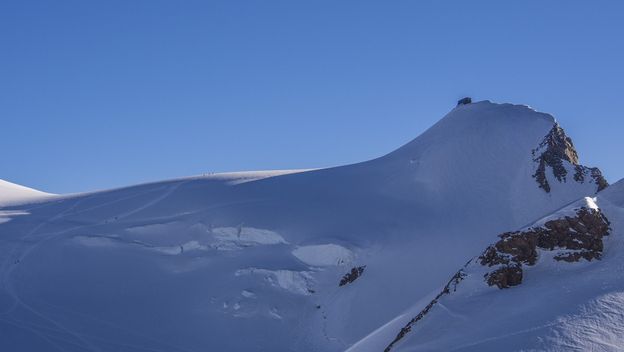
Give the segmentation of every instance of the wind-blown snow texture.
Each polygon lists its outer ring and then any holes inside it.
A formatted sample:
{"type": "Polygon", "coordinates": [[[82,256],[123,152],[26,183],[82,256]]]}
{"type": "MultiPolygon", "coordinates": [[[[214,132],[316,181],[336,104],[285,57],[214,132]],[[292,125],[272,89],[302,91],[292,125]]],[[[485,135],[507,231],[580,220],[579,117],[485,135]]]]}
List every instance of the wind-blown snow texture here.
{"type": "MultiPolygon", "coordinates": [[[[585,196],[594,196],[598,186],[592,180],[558,179],[547,166],[548,193],[540,187],[534,176],[539,166],[533,153],[555,125],[554,117],[517,105],[483,102],[458,106],[421,136],[386,156],[366,162],[329,169],[212,175],[160,182],[107,191],[51,198],[37,203],[2,203],[0,214],[0,290],[0,350],[21,351],[46,350],[75,351],[204,351],[208,350],[327,351],[382,351],[416,310],[420,310],[467,260],[482,252],[502,232],[521,228],[585,196]],[[367,269],[352,283],[339,287],[341,277],[362,265],[367,269]]],[[[434,349],[479,342],[470,336],[498,337],[524,329],[536,329],[550,317],[546,312],[531,319],[517,318],[526,311],[537,311],[545,304],[535,292],[560,292],[562,286],[551,281],[552,269],[569,273],[602,267],[614,250],[608,242],[604,262],[530,268],[525,285],[500,292],[487,286],[478,302],[505,302],[509,294],[518,298],[510,304],[509,329],[500,324],[500,316],[491,317],[481,335],[444,336],[440,333],[421,335],[415,330],[396,347],[411,350],[424,338],[434,349]],[[538,280],[540,269],[548,279],[538,280]],[[549,291],[538,287],[557,287],[549,291]]],[[[623,300],[612,289],[599,296],[580,279],[565,281],[571,300],[558,300],[551,308],[567,318],[543,344],[574,344],[587,331],[605,316],[617,323],[617,307],[623,300]]],[[[472,329],[475,321],[465,312],[448,310],[448,316],[472,329]]],[[[618,330],[600,337],[606,343],[617,343],[618,330]]],[[[564,160],[561,164],[573,175],[576,166],[564,160]]],[[[486,308],[473,316],[485,319],[486,308]]],[[[434,325],[447,322],[427,317],[434,325]]],[[[436,307],[431,314],[447,311],[436,307]]],[[[607,280],[599,287],[615,285],[607,280]]]]}

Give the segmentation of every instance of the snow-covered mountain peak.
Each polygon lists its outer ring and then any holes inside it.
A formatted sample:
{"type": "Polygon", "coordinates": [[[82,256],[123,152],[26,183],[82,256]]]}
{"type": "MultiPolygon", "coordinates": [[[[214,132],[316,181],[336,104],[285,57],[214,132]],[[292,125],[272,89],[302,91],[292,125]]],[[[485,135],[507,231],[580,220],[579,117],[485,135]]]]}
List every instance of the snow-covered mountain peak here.
{"type": "Polygon", "coordinates": [[[556,210],[560,200],[571,203],[581,195],[593,194],[607,186],[599,170],[579,165],[577,155],[570,140],[565,134],[552,115],[536,111],[525,105],[503,104],[481,101],[455,107],[438,122],[422,134],[402,147],[370,163],[376,163],[373,168],[386,174],[382,187],[385,193],[408,200],[419,199],[426,200],[431,204],[453,204],[453,208],[470,209],[475,202],[480,202],[478,214],[489,213],[501,213],[501,209],[508,209],[519,227],[541,215],[556,210]],[[561,139],[571,147],[556,149],[550,145],[559,146],[561,139]],[[564,173],[570,176],[561,177],[564,173]]]}
{"type": "Polygon", "coordinates": [[[532,107],[528,105],[524,104],[504,103],[499,103],[491,101],[492,100],[483,100],[474,102],[467,104],[461,104],[456,106],[453,110],[463,109],[466,110],[474,110],[497,109],[500,111],[505,110],[509,111],[513,111],[517,113],[524,111],[528,113],[536,113],[542,115],[542,117],[547,119],[553,122],[553,124],[557,120],[550,114],[538,111],[532,107]]]}
{"type": "MultiPolygon", "coordinates": [[[[575,159],[564,153],[560,163],[567,175],[559,180],[552,171],[554,163],[544,162],[544,177],[551,189],[546,193],[533,176],[540,167],[540,157],[562,136],[553,117],[522,105],[498,104],[485,101],[457,106],[430,129],[394,152],[370,161],[327,169],[215,174],[157,182],[104,191],[57,197],[42,205],[21,204],[2,208],[0,222],[0,313],[4,314],[0,328],[16,339],[0,339],[0,350],[18,351],[60,349],[136,351],[131,345],[154,350],[189,351],[205,350],[344,351],[391,321],[377,350],[383,350],[413,315],[400,315],[419,300],[428,304],[445,282],[472,257],[500,240],[495,235],[521,229],[581,198],[594,195],[598,187],[591,177],[591,169],[584,169],[577,181],[575,159]]],[[[531,285],[532,272],[543,262],[566,267],[603,256],[595,242],[572,238],[562,260],[529,261],[520,267],[527,280],[504,292],[515,292],[531,285]],[[592,247],[577,251],[579,241],[592,247]],[[579,263],[565,263],[579,256],[579,263]]],[[[552,238],[537,230],[529,233],[509,235],[512,243],[552,238]]],[[[452,279],[446,290],[464,292],[470,279],[457,276],[452,279]]],[[[481,276],[473,275],[474,281],[486,293],[494,291],[481,276]]]]}
{"type": "Polygon", "coordinates": [[[437,123],[418,137],[389,155],[401,154],[417,148],[424,144],[431,145],[432,142],[450,142],[457,141],[469,148],[471,144],[482,143],[493,144],[498,141],[497,136],[503,137],[500,139],[512,138],[509,143],[522,139],[535,147],[553,126],[556,122],[554,117],[550,114],[539,112],[526,105],[518,105],[507,103],[495,103],[486,100],[473,103],[459,105],[453,109],[437,123]]]}

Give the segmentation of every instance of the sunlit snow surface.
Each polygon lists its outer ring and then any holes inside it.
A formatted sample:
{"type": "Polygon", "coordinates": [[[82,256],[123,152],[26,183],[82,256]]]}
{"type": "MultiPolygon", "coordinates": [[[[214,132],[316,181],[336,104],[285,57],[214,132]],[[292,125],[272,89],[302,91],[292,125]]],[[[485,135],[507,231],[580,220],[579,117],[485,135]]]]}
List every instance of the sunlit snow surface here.
{"type": "MultiPolygon", "coordinates": [[[[341,351],[364,339],[440,288],[457,269],[492,242],[500,232],[523,227],[576,200],[593,195],[595,184],[553,181],[550,195],[539,189],[532,175],[536,169],[531,152],[553,126],[554,118],[522,106],[481,102],[459,107],[419,137],[384,157],[358,164],[320,170],[218,174],[153,183],[107,191],[55,197],[39,203],[1,203],[0,216],[0,351],[258,351],[341,351]],[[361,278],[339,288],[340,279],[353,267],[366,265],[361,278]]],[[[591,325],[595,316],[565,309],[572,319],[591,325]]],[[[526,288],[508,292],[526,298],[521,292],[532,287],[529,279],[526,288]]],[[[615,302],[613,296],[605,296],[601,302],[615,302]]]]}
{"type": "Polygon", "coordinates": [[[5,206],[17,205],[25,203],[31,203],[39,201],[43,201],[52,198],[54,195],[26,187],[2,180],[0,180],[0,207],[5,206]]]}
{"type": "MultiPolygon", "coordinates": [[[[457,290],[445,296],[393,347],[392,351],[571,351],[621,351],[624,347],[624,254],[624,181],[620,181],[594,198],[586,197],[536,222],[532,226],[541,226],[548,220],[574,215],[579,207],[600,209],[611,222],[611,234],[605,238],[604,256],[601,260],[589,262],[584,260],[572,263],[552,260],[557,251],[539,251],[538,261],[535,266],[525,267],[523,283],[518,286],[503,290],[485,285],[483,276],[487,269],[479,270],[479,265],[466,266],[464,279],[457,285],[457,290]]],[[[353,346],[349,351],[379,351],[384,349],[406,323],[423,309],[433,297],[422,300],[353,346]]]]}

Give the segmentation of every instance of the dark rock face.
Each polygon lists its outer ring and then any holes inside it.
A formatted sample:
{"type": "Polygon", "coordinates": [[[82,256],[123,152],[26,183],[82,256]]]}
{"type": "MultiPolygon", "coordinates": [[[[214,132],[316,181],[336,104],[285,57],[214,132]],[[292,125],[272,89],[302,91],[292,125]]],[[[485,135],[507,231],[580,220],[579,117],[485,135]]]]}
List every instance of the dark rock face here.
{"type": "Polygon", "coordinates": [[[581,183],[585,181],[587,175],[589,174],[589,176],[598,187],[596,192],[599,192],[608,187],[608,183],[604,177],[599,169],[595,167],[591,168],[585,167],[580,165],[576,165],[575,168],[574,180],[581,183]]]}
{"type": "Polygon", "coordinates": [[[422,310],[402,328],[395,338],[384,350],[384,352],[389,352],[395,344],[411,331],[413,325],[423,318],[443,296],[449,294],[457,290],[457,285],[462,281],[465,276],[464,270],[460,270],[452,277],[442,290],[432,301],[427,304],[423,310],[422,310]]]}
{"type": "Polygon", "coordinates": [[[520,265],[505,265],[494,271],[485,275],[486,281],[490,287],[491,286],[496,285],[500,289],[507,288],[518,285],[522,282],[523,274],[522,269],[520,265]]]}
{"type": "Polygon", "coordinates": [[[574,181],[581,183],[585,182],[587,178],[591,179],[597,186],[597,193],[609,185],[598,168],[590,168],[580,165],[578,161],[578,155],[571,140],[557,123],[556,123],[547,135],[537,148],[532,151],[534,162],[538,163],[536,171],[533,176],[540,187],[548,194],[551,190],[551,186],[548,181],[546,174],[547,167],[551,168],[554,177],[560,182],[567,182],[567,171],[564,160],[575,166],[574,181]]]}
{"type": "Polygon", "coordinates": [[[522,280],[522,265],[535,265],[538,258],[538,249],[547,250],[566,250],[562,253],[557,255],[554,259],[560,261],[574,262],[583,259],[589,260],[600,259],[603,251],[603,237],[609,234],[609,222],[600,210],[582,207],[576,212],[576,216],[547,221],[542,227],[531,228],[525,231],[509,232],[500,235],[500,240],[493,245],[489,246],[479,258],[481,265],[490,267],[495,266],[501,266],[495,270],[485,275],[487,285],[506,288],[520,284],[522,280]]]}
{"type": "Polygon", "coordinates": [[[366,266],[361,266],[357,267],[353,267],[350,272],[344,275],[341,280],[339,284],[339,286],[343,286],[347,284],[351,283],[361,276],[366,266]]]}
{"type": "Polygon", "coordinates": [[[562,128],[556,123],[551,130],[535,150],[533,150],[534,161],[539,163],[536,173],[533,176],[538,183],[540,188],[544,189],[546,192],[550,192],[550,186],[546,177],[546,166],[552,167],[554,177],[560,182],[566,182],[567,171],[563,164],[563,159],[575,165],[578,165],[578,156],[571,139],[566,136],[562,128]],[[537,151],[542,151],[540,155],[536,156],[537,151]]]}
{"type": "Polygon", "coordinates": [[[589,168],[591,177],[598,186],[597,192],[599,192],[608,187],[609,185],[607,181],[603,176],[601,172],[598,168],[594,167],[595,168],[589,168]]]}
{"type": "Polygon", "coordinates": [[[526,232],[510,232],[499,235],[501,240],[486,249],[485,253],[480,257],[482,265],[486,265],[491,266],[501,264],[507,265],[513,263],[525,263],[531,265],[535,264],[537,257],[537,235],[532,231],[526,232]]]}

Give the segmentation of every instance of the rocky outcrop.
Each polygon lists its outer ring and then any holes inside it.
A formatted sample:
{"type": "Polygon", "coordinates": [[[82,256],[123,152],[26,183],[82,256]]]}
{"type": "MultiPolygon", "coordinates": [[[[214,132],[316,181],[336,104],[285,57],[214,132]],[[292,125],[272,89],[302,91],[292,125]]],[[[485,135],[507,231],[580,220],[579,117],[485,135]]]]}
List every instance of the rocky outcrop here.
{"type": "Polygon", "coordinates": [[[479,258],[481,265],[490,267],[497,266],[497,269],[484,275],[488,285],[503,288],[519,285],[522,281],[522,265],[533,266],[538,260],[538,250],[557,250],[561,252],[554,257],[555,260],[573,262],[583,259],[590,261],[594,259],[600,259],[603,251],[603,236],[609,235],[609,222],[600,210],[583,207],[578,209],[573,217],[569,216],[545,222],[543,226],[530,228],[524,231],[508,232],[500,235],[500,240],[487,248],[479,258]]]}
{"type": "Polygon", "coordinates": [[[339,284],[339,286],[343,286],[353,282],[354,281],[362,275],[366,266],[360,266],[356,267],[353,267],[350,272],[349,272],[343,276],[339,284]]]}
{"type": "Polygon", "coordinates": [[[425,316],[438,302],[444,295],[447,295],[457,290],[457,285],[462,281],[465,276],[464,270],[460,270],[454,275],[444,287],[440,293],[431,301],[423,309],[401,329],[395,338],[384,350],[384,352],[389,352],[396,343],[402,339],[405,335],[411,331],[413,325],[425,317],[425,316]]]}
{"type": "Polygon", "coordinates": [[[534,226],[522,231],[508,232],[499,235],[500,240],[490,246],[478,257],[473,259],[454,275],[439,293],[414,317],[400,330],[384,351],[388,352],[413,329],[414,325],[424,318],[444,297],[456,291],[461,281],[466,280],[481,280],[480,276],[485,268],[486,272],[483,276],[487,285],[505,289],[522,284],[524,275],[523,267],[535,265],[539,259],[540,251],[558,251],[553,258],[557,261],[574,262],[583,259],[590,261],[596,259],[600,259],[603,251],[603,237],[609,234],[610,224],[608,220],[599,209],[594,207],[593,202],[587,201],[586,205],[569,211],[571,216],[562,215],[558,218],[546,221],[543,225],[534,226]]]}
{"type": "Polygon", "coordinates": [[[572,164],[575,170],[573,178],[574,182],[583,183],[589,180],[597,185],[597,193],[609,185],[598,168],[591,168],[580,165],[578,159],[578,155],[571,140],[556,122],[553,127],[536,149],[532,150],[533,159],[537,164],[537,168],[533,175],[540,188],[549,193],[552,189],[547,177],[547,169],[550,168],[555,179],[559,182],[567,182],[568,171],[566,164],[572,164]]]}
{"type": "Polygon", "coordinates": [[[606,188],[609,185],[599,169],[595,167],[591,168],[579,165],[576,165],[575,168],[574,180],[577,182],[582,183],[589,177],[597,186],[597,192],[599,192],[606,188]]]}
{"type": "Polygon", "coordinates": [[[523,273],[522,269],[520,265],[505,265],[492,272],[485,275],[486,281],[490,287],[496,285],[500,289],[507,288],[518,285],[522,282],[523,277],[523,273]]]}
{"type": "Polygon", "coordinates": [[[546,168],[550,167],[555,178],[560,182],[566,182],[567,171],[564,165],[563,160],[567,161],[574,165],[578,165],[578,155],[574,147],[571,139],[567,137],[564,130],[556,123],[544,139],[533,152],[534,161],[538,163],[537,171],[533,176],[538,183],[540,188],[544,189],[546,192],[550,192],[551,188],[546,176],[546,168]]]}

